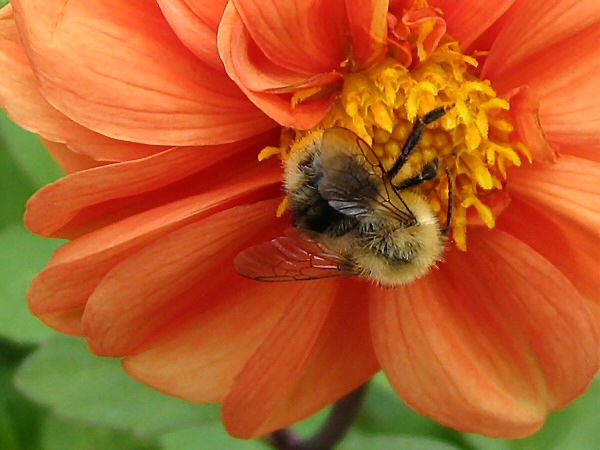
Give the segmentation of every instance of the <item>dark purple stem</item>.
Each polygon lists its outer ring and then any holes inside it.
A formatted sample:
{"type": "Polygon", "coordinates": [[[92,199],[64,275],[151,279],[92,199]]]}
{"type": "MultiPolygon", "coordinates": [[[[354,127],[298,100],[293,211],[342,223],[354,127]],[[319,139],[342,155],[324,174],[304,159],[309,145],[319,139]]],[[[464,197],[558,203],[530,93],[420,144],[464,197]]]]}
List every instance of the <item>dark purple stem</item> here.
{"type": "Polygon", "coordinates": [[[335,403],[329,416],[320,429],[314,436],[307,440],[303,441],[289,430],[285,429],[279,430],[273,433],[267,437],[267,441],[277,450],[331,450],[336,444],[340,442],[352,424],[359,412],[367,389],[367,384],[365,384],[335,403]]]}

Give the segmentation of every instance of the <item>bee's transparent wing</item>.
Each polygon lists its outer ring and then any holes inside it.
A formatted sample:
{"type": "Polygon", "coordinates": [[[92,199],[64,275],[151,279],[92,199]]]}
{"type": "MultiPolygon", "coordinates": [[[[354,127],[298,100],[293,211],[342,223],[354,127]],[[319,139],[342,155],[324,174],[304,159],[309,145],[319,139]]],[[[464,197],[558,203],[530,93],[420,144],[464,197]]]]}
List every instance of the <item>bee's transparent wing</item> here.
{"type": "Polygon", "coordinates": [[[345,215],[359,218],[373,215],[382,210],[397,217],[399,221],[408,225],[415,222],[413,213],[404,202],[392,184],[381,162],[370,146],[351,131],[343,128],[330,128],[324,132],[322,144],[321,161],[319,168],[321,177],[318,182],[319,193],[329,204],[332,208],[345,215]],[[392,198],[398,199],[393,203],[392,198]]]}
{"type": "Polygon", "coordinates": [[[355,275],[351,270],[346,261],[339,256],[327,251],[316,243],[302,237],[296,229],[292,228],[286,231],[285,235],[272,240],[249,248],[238,254],[234,261],[234,268],[241,276],[261,281],[296,281],[355,275]]]}

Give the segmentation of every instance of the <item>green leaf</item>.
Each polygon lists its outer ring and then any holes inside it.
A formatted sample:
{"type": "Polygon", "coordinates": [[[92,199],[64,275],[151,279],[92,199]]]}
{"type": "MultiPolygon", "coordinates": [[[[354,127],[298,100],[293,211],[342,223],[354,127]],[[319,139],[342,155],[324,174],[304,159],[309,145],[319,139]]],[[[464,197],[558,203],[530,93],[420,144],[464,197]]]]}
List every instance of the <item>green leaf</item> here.
{"type": "Polygon", "coordinates": [[[488,438],[484,436],[472,434],[464,434],[465,440],[469,447],[475,450],[514,450],[514,445],[513,441],[509,440],[496,439],[488,438]]]}
{"type": "Polygon", "coordinates": [[[9,3],[9,0],[0,0],[0,8],[4,6],[9,3]]]}
{"type": "Polygon", "coordinates": [[[357,420],[355,429],[365,434],[389,434],[430,436],[446,441],[461,443],[461,437],[459,433],[413,411],[401,400],[391,387],[384,374],[380,373],[374,377],[369,387],[363,408],[357,420]]]}
{"type": "Polygon", "coordinates": [[[262,440],[246,441],[237,439],[232,437],[227,434],[222,425],[218,424],[192,428],[169,433],[164,435],[160,439],[163,450],[189,450],[208,449],[247,450],[267,450],[272,448],[262,440]]]}
{"type": "Polygon", "coordinates": [[[291,431],[295,434],[302,439],[307,439],[313,436],[322,426],[325,422],[329,416],[331,411],[331,407],[327,407],[319,412],[295,424],[291,427],[291,431]]]}
{"type": "Polygon", "coordinates": [[[63,420],[53,416],[48,416],[42,424],[41,433],[41,448],[44,450],[89,450],[93,449],[144,450],[158,450],[158,443],[149,442],[137,439],[126,433],[111,430],[80,425],[75,423],[63,420]]]}
{"type": "Polygon", "coordinates": [[[337,448],[340,450],[418,450],[460,450],[460,448],[445,442],[429,438],[410,436],[363,436],[356,434],[349,435],[337,448]]]}
{"type": "Polygon", "coordinates": [[[56,180],[65,174],[54,161],[36,135],[21,128],[9,119],[4,113],[0,111],[0,135],[4,144],[3,152],[12,160],[18,169],[31,183],[35,190],[56,180]]]}
{"type": "Polygon", "coordinates": [[[25,297],[27,288],[35,276],[44,266],[46,261],[61,242],[39,237],[32,234],[20,225],[11,225],[0,229],[0,244],[2,248],[0,255],[0,306],[0,335],[21,343],[36,343],[55,333],[32,315],[27,306],[25,297]]]}
{"type": "Polygon", "coordinates": [[[44,414],[42,410],[16,390],[13,385],[13,376],[18,364],[27,353],[28,349],[13,344],[7,341],[0,341],[0,450],[37,450],[39,446],[39,425],[44,414]]]}
{"type": "Polygon", "coordinates": [[[42,185],[57,178],[61,173],[35,136],[19,128],[8,120],[3,113],[0,113],[0,177],[2,184],[0,191],[0,245],[2,249],[0,254],[0,334],[21,343],[35,343],[48,336],[53,332],[29,314],[25,300],[26,289],[37,272],[42,269],[53,251],[59,246],[62,242],[38,237],[26,230],[22,224],[26,200],[42,185]]]}
{"type": "Polygon", "coordinates": [[[2,180],[2,189],[0,189],[0,227],[4,227],[12,224],[22,223],[22,219],[25,209],[25,203],[30,196],[35,192],[36,188],[35,184],[13,158],[8,150],[8,146],[2,134],[0,134],[0,176],[2,180]]]}
{"type": "Polygon", "coordinates": [[[16,376],[16,386],[31,398],[44,405],[48,405],[59,415],[68,419],[75,419],[86,424],[103,426],[119,430],[129,430],[140,436],[151,436],[178,429],[219,421],[219,408],[215,405],[200,405],[173,398],[140,384],[126,375],[118,360],[107,358],[96,357],[89,352],[83,340],[65,336],[55,336],[43,345],[24,362],[16,376]]]}

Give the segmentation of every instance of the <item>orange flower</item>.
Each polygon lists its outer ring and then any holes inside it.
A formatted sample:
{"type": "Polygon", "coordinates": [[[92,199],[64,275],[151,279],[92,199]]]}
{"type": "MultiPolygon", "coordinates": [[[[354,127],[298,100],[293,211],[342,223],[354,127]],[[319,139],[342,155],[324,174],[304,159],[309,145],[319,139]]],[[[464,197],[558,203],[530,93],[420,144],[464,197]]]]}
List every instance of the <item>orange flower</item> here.
{"type": "MultiPolygon", "coordinates": [[[[58,331],[85,337],[96,354],[122,358],[130,375],[160,390],[196,402],[223,402],[223,421],[233,435],[249,438],[292,424],[345,395],[382,368],[401,397],[415,409],[457,429],[505,437],[521,437],[540,429],[548,412],[563,407],[584,391],[599,367],[600,276],[598,272],[600,167],[598,86],[600,11],[592,1],[562,0],[549,7],[540,0],[473,1],[288,0],[183,1],[101,1],[14,0],[0,11],[0,104],[15,121],[38,134],[69,175],[36,193],[28,205],[26,225],[41,236],[70,238],[33,282],[28,297],[32,312],[58,331]],[[353,278],[267,284],[243,278],[234,272],[232,260],[243,249],[281,235],[289,225],[289,216],[275,217],[281,198],[281,167],[274,156],[258,164],[256,154],[286,157],[292,141],[318,126],[345,125],[373,145],[384,161],[397,157],[397,144],[415,118],[441,102],[455,106],[429,133],[415,159],[448,155],[456,185],[454,239],[438,268],[413,284],[387,289],[353,278]]],[[[432,209],[443,215],[448,184],[441,180],[429,188],[432,209]]]]}

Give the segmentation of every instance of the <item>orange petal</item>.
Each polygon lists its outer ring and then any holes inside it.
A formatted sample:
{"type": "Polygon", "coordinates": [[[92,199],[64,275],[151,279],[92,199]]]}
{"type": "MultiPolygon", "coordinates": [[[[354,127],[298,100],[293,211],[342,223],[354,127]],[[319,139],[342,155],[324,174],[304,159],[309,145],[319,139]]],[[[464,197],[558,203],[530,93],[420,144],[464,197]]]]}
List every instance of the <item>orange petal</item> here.
{"type": "Polygon", "coordinates": [[[527,85],[536,92],[540,99],[540,119],[548,140],[559,147],[559,151],[595,160],[600,160],[600,142],[596,131],[600,128],[600,104],[591,93],[600,92],[600,80],[597,75],[600,70],[600,55],[597,50],[597,44],[600,40],[600,9],[592,2],[582,2],[571,0],[558,2],[549,9],[544,1],[521,1],[518,10],[513,13],[513,20],[505,25],[492,47],[483,68],[482,77],[490,79],[495,89],[501,93],[522,85],[527,85]]]}
{"type": "Polygon", "coordinates": [[[344,0],[325,1],[319,0],[289,0],[284,3],[274,0],[234,0],[233,4],[252,39],[268,59],[286,69],[306,74],[314,74],[328,72],[339,68],[339,64],[348,57],[345,38],[346,26],[344,0]]]}
{"type": "Polygon", "coordinates": [[[598,262],[598,250],[600,246],[600,240],[598,235],[593,236],[580,228],[576,218],[567,219],[549,214],[542,208],[538,209],[522,201],[518,196],[513,196],[509,207],[497,222],[497,228],[506,231],[535,250],[563,273],[578,290],[588,302],[591,312],[595,315],[597,323],[600,324],[600,266],[598,262]]]}
{"type": "Polygon", "coordinates": [[[231,62],[227,66],[235,70],[235,78],[245,90],[267,93],[290,93],[300,89],[318,86],[341,80],[342,76],[339,72],[331,71],[326,73],[308,74],[286,69],[267,59],[250,37],[242,22],[240,17],[232,13],[231,18],[232,22],[231,26],[223,26],[224,38],[228,38],[232,44],[227,50],[231,55],[231,62]]]}
{"type": "Polygon", "coordinates": [[[234,253],[257,239],[266,239],[281,228],[274,217],[275,201],[231,210],[185,228],[140,253],[132,261],[114,271],[100,288],[85,312],[91,347],[102,353],[139,353],[126,360],[125,367],[131,375],[156,388],[192,401],[210,402],[222,400],[229,389],[234,377],[272,328],[289,302],[300,290],[300,286],[286,286],[285,293],[280,289],[241,277],[233,272],[231,261],[234,253]],[[150,271],[155,283],[149,291],[147,275],[150,271]],[[123,303],[128,298],[145,300],[139,304],[123,303]],[[119,288],[120,282],[125,282],[128,289],[119,288]],[[139,282],[131,283],[130,277],[139,278],[139,282]],[[108,293],[115,288],[116,298],[108,293]]]}
{"type": "Polygon", "coordinates": [[[447,32],[455,39],[460,42],[462,48],[466,49],[485,31],[500,17],[511,7],[515,0],[505,0],[490,2],[475,0],[464,0],[460,1],[450,0],[430,0],[430,4],[435,7],[441,9],[445,21],[447,25],[447,32]]]}
{"type": "Polygon", "coordinates": [[[446,23],[435,10],[430,8],[425,10],[417,10],[405,12],[402,18],[403,23],[407,26],[411,33],[417,36],[423,48],[417,51],[418,56],[421,61],[425,60],[427,56],[433,52],[446,32],[446,23]],[[430,31],[424,33],[426,28],[431,27],[430,31]]]}
{"type": "Polygon", "coordinates": [[[303,85],[312,86],[327,82],[338,77],[330,71],[324,74],[314,73],[298,73],[274,64],[252,49],[256,49],[256,45],[252,39],[233,3],[229,3],[225,11],[218,34],[220,54],[228,74],[248,97],[254,103],[265,113],[281,125],[298,129],[308,129],[317,125],[327,113],[333,100],[333,93],[328,93],[322,98],[307,101],[294,105],[291,94],[278,95],[267,91],[285,91],[284,87],[303,85]],[[267,93],[251,89],[266,89],[267,93]]]}
{"type": "MultiPolygon", "coordinates": [[[[518,79],[524,84],[520,75],[512,73],[515,69],[519,72],[531,66],[532,57],[539,58],[541,63],[541,54],[551,52],[553,47],[562,43],[585,31],[590,32],[600,19],[600,12],[594,3],[572,0],[561,0],[554,3],[550,9],[542,0],[519,0],[514,6],[511,12],[512,20],[503,27],[490,50],[482,75],[483,78],[490,78],[494,83],[501,82],[506,85],[505,76],[512,80],[518,79]]],[[[582,49],[573,47],[571,51],[581,58],[593,55],[587,46],[582,49]]],[[[557,67],[564,64],[562,58],[554,58],[553,64],[557,67]]],[[[588,38],[593,41],[593,34],[588,34],[588,38]]],[[[584,60],[579,58],[580,63],[584,60]]]]}
{"type": "Polygon", "coordinates": [[[564,275],[533,250],[509,235],[497,230],[473,229],[470,233],[470,249],[468,253],[451,250],[442,269],[415,283],[392,291],[381,290],[372,303],[371,324],[376,352],[384,370],[400,395],[412,407],[442,423],[464,431],[482,433],[494,437],[517,438],[533,433],[542,426],[548,411],[562,407],[584,391],[598,369],[598,328],[579,294],[564,275]]]}
{"type": "Polygon", "coordinates": [[[39,318],[48,326],[62,333],[74,336],[83,337],[84,335],[81,319],[83,314],[83,308],[76,309],[68,309],[39,318]]]}
{"type": "MultiPolygon", "coordinates": [[[[126,358],[124,366],[129,374],[140,381],[164,392],[195,402],[218,402],[224,399],[231,387],[234,378],[270,331],[291,299],[295,296],[297,288],[273,289],[267,290],[267,285],[237,277],[227,270],[225,274],[217,270],[212,277],[210,286],[197,286],[196,305],[189,307],[185,317],[177,319],[172,331],[151,347],[134,356],[126,358]]],[[[135,334],[135,330],[129,330],[130,334],[135,334]]],[[[189,298],[183,297],[189,305],[189,298]]],[[[174,297],[177,302],[181,297],[174,297]]]]}
{"type": "Polygon", "coordinates": [[[557,151],[548,142],[540,123],[539,114],[539,100],[535,92],[527,86],[521,86],[510,91],[501,97],[511,102],[509,113],[520,141],[524,143],[529,149],[534,160],[540,162],[554,162],[557,157],[557,151]]]}
{"type": "Polygon", "coordinates": [[[202,193],[186,197],[129,217],[78,238],[60,248],[48,263],[48,267],[35,278],[28,292],[29,306],[33,313],[51,326],[61,331],[70,326],[73,316],[68,316],[69,322],[65,323],[66,311],[78,311],[80,315],[90,296],[109,271],[135,253],[173,231],[240,203],[250,203],[268,197],[278,196],[279,188],[279,170],[266,170],[262,167],[253,173],[246,170],[247,184],[224,179],[210,184],[202,193]]]}
{"type": "Polygon", "coordinates": [[[217,30],[226,5],[228,0],[219,0],[208,2],[200,0],[158,0],[158,4],[171,27],[186,46],[202,61],[214,69],[223,71],[223,65],[218,54],[217,43],[217,30]]]}
{"type": "MultiPolygon", "coordinates": [[[[507,210],[506,225],[511,232],[522,239],[546,257],[564,272],[591,303],[595,315],[600,318],[600,289],[596,288],[600,279],[600,268],[597,262],[600,245],[600,231],[597,225],[600,221],[600,163],[563,155],[555,164],[538,164],[511,171],[509,189],[515,201],[515,208],[527,208],[531,215],[531,223],[518,227],[522,217],[515,217],[519,210],[507,210]]],[[[523,217],[529,221],[529,213],[523,217]]]]}
{"type": "Polygon", "coordinates": [[[72,151],[64,144],[53,142],[43,139],[41,141],[57,163],[65,172],[70,173],[76,172],[89,169],[107,164],[107,163],[98,161],[89,157],[72,151]]]}
{"type": "MultiPolygon", "coordinates": [[[[239,183],[244,181],[244,169],[256,168],[254,148],[260,148],[265,141],[263,136],[261,145],[246,141],[214,147],[177,147],[148,158],[100,167],[72,174],[45,187],[34,195],[28,203],[25,224],[33,231],[44,236],[63,237],[73,237],[103,225],[156,206],[209,188],[211,184],[223,179],[222,172],[238,177],[239,183]],[[243,150],[248,150],[242,154],[226,162],[227,158],[243,150]]],[[[275,163],[268,162],[260,169],[265,170],[270,166],[275,169],[275,163]]]]}
{"type": "Polygon", "coordinates": [[[4,69],[0,78],[0,104],[11,118],[21,126],[40,135],[49,141],[65,143],[74,151],[101,161],[123,161],[145,157],[164,150],[164,147],[152,146],[115,140],[92,131],[74,122],[56,109],[41,95],[38,82],[34,75],[20,40],[12,14],[12,7],[9,5],[2,9],[3,17],[0,21],[0,66],[4,69]]]}
{"type": "Polygon", "coordinates": [[[600,54],[596,45],[600,40],[600,19],[591,28],[566,41],[560,46],[546,53],[546,59],[558,58],[562,60],[561,67],[538,67],[545,75],[538,81],[529,84],[538,91],[541,99],[540,117],[547,139],[564,154],[569,154],[600,163],[600,140],[597,133],[600,128],[600,104],[592,93],[600,93],[600,54]]]}
{"type": "Polygon", "coordinates": [[[359,68],[367,69],[384,57],[387,49],[387,16],[389,5],[389,0],[346,0],[346,7],[349,26],[352,39],[353,57],[358,64],[359,68]]]}
{"type": "Polygon", "coordinates": [[[133,355],[155,346],[157,342],[179,333],[180,327],[197,315],[210,314],[218,303],[240,293],[247,299],[245,288],[254,284],[235,274],[232,265],[233,256],[256,238],[275,232],[282,228],[275,220],[273,212],[277,202],[269,201],[227,210],[185,227],[168,235],[133,255],[109,273],[95,291],[87,305],[84,320],[86,333],[89,337],[91,347],[96,353],[114,356],[133,355]],[[227,295],[221,299],[221,290],[227,295]]]}
{"type": "Polygon", "coordinates": [[[565,223],[571,223],[588,236],[590,246],[600,244],[600,195],[600,164],[570,156],[563,156],[554,164],[535,164],[530,167],[525,167],[510,172],[508,189],[513,197],[519,198],[537,210],[542,211],[554,220],[559,220],[565,223]]]}
{"type": "Polygon", "coordinates": [[[56,0],[13,1],[17,24],[28,54],[40,83],[42,94],[59,110],[80,124],[113,138],[151,144],[178,145],[215,144],[240,140],[271,128],[275,125],[256,108],[224,74],[209,68],[197,59],[179,40],[168,25],[155,2],[130,3],[113,0],[95,3],[78,0],[66,3],[56,0]]]}
{"type": "Polygon", "coordinates": [[[346,279],[290,283],[285,296],[292,299],[280,320],[236,378],[231,391],[223,403],[223,420],[230,434],[243,438],[255,437],[292,424],[316,412],[366,382],[379,368],[372,349],[367,317],[368,309],[365,290],[371,288],[367,284],[346,279]],[[292,295],[287,294],[292,289],[292,295]]]}

